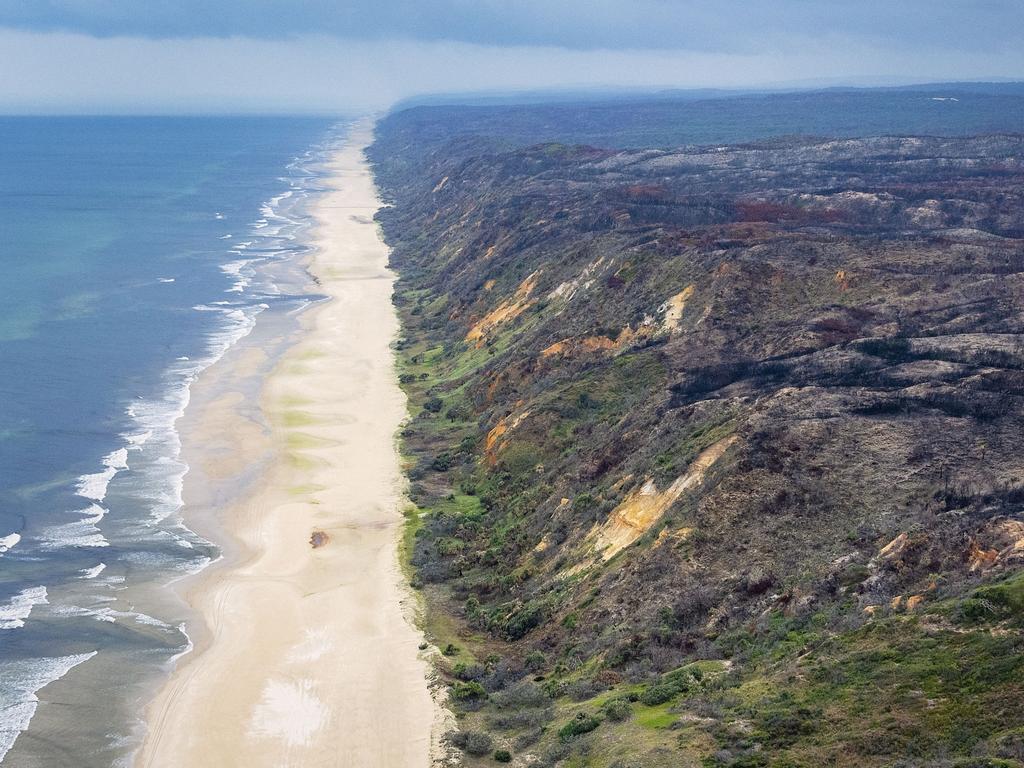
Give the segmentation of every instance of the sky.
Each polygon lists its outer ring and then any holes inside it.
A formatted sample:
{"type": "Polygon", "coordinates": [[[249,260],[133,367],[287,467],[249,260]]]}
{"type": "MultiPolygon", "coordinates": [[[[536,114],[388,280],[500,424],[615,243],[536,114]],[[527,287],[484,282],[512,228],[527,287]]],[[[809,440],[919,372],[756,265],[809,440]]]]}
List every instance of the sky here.
{"type": "Polygon", "coordinates": [[[0,0],[0,112],[335,112],[384,108],[397,100],[422,93],[585,87],[775,87],[845,84],[901,84],[926,81],[1024,79],[1024,0],[0,0]]]}

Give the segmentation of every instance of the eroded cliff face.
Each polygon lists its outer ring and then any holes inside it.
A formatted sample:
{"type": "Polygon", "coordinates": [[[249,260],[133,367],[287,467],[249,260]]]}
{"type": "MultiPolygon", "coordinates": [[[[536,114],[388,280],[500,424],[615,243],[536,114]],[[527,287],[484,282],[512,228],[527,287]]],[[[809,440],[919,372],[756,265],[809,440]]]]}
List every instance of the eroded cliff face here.
{"type": "Polygon", "coordinates": [[[469,729],[484,729],[519,762],[619,765],[881,765],[974,755],[1024,759],[1024,593],[1024,453],[1020,449],[1024,409],[1024,137],[782,140],[751,145],[631,150],[548,144],[519,148],[486,138],[412,143],[401,112],[383,121],[372,156],[390,207],[380,217],[398,272],[403,380],[415,409],[402,438],[410,459],[411,497],[421,510],[410,557],[432,612],[454,617],[436,636],[457,646],[448,668],[469,729]],[[608,709],[632,697],[632,716],[608,709]],[[510,719],[509,708],[538,713],[510,719]]]}

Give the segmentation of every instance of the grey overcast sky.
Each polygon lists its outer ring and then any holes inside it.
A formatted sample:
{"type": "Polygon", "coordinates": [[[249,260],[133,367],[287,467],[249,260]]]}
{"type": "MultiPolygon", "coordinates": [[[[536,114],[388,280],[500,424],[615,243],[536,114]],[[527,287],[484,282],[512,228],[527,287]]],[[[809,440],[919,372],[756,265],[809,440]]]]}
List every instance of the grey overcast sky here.
{"type": "Polygon", "coordinates": [[[416,92],[589,86],[730,87],[821,83],[900,83],[929,80],[1024,79],[1024,0],[0,0],[0,111],[331,111],[380,107],[416,92]]]}

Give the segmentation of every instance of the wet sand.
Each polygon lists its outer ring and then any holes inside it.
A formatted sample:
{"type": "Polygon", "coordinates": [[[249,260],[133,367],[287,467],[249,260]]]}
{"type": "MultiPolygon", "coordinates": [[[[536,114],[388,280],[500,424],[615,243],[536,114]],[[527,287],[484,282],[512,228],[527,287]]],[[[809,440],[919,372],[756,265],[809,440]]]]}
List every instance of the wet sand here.
{"type": "Polygon", "coordinates": [[[394,275],[386,269],[387,251],[371,218],[380,205],[362,150],[372,139],[372,122],[359,123],[329,163],[328,191],[314,206],[317,251],[309,268],[330,300],[304,313],[299,340],[264,379],[258,399],[230,389],[231,380],[260,372],[259,349],[223,358],[210,377],[219,386],[183,428],[186,460],[194,467],[185,484],[199,483],[240,476],[253,466],[260,470],[243,499],[228,499],[203,521],[186,517],[191,525],[225,546],[225,558],[186,586],[186,598],[206,623],[195,635],[196,650],[182,661],[148,711],[149,735],[135,762],[144,767],[221,766],[331,766],[424,768],[431,764],[432,742],[443,719],[428,686],[429,667],[417,648],[423,637],[410,624],[412,600],[397,561],[403,486],[395,435],[405,414],[405,399],[397,383],[391,346],[399,325],[391,303],[394,275]]]}

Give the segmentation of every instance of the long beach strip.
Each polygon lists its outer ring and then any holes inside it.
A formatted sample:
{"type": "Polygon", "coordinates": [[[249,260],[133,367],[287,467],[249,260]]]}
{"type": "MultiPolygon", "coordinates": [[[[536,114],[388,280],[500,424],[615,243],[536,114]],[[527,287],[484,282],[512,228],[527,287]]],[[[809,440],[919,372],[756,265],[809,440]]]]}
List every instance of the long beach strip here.
{"type": "MultiPolygon", "coordinates": [[[[267,438],[244,416],[238,398],[222,397],[204,407],[198,428],[215,445],[229,435],[236,450],[226,458],[212,450],[207,473],[217,473],[217,460],[239,466],[270,450],[270,466],[251,494],[217,515],[238,549],[224,564],[201,575],[186,596],[207,622],[207,632],[160,693],[148,712],[149,734],[136,763],[145,767],[218,766],[336,766],[424,768],[430,764],[431,744],[440,712],[429,694],[427,664],[417,652],[421,637],[408,621],[409,596],[397,561],[397,539],[401,523],[402,481],[395,434],[405,414],[404,397],[397,384],[391,346],[399,326],[391,301],[394,276],[387,268],[387,250],[372,219],[380,204],[363,151],[372,138],[372,121],[362,121],[329,163],[328,190],[315,205],[317,250],[310,268],[330,300],[305,313],[303,337],[284,357],[266,381],[260,406],[272,432],[267,438]]],[[[202,444],[203,434],[193,434],[192,444],[202,444]]]]}

